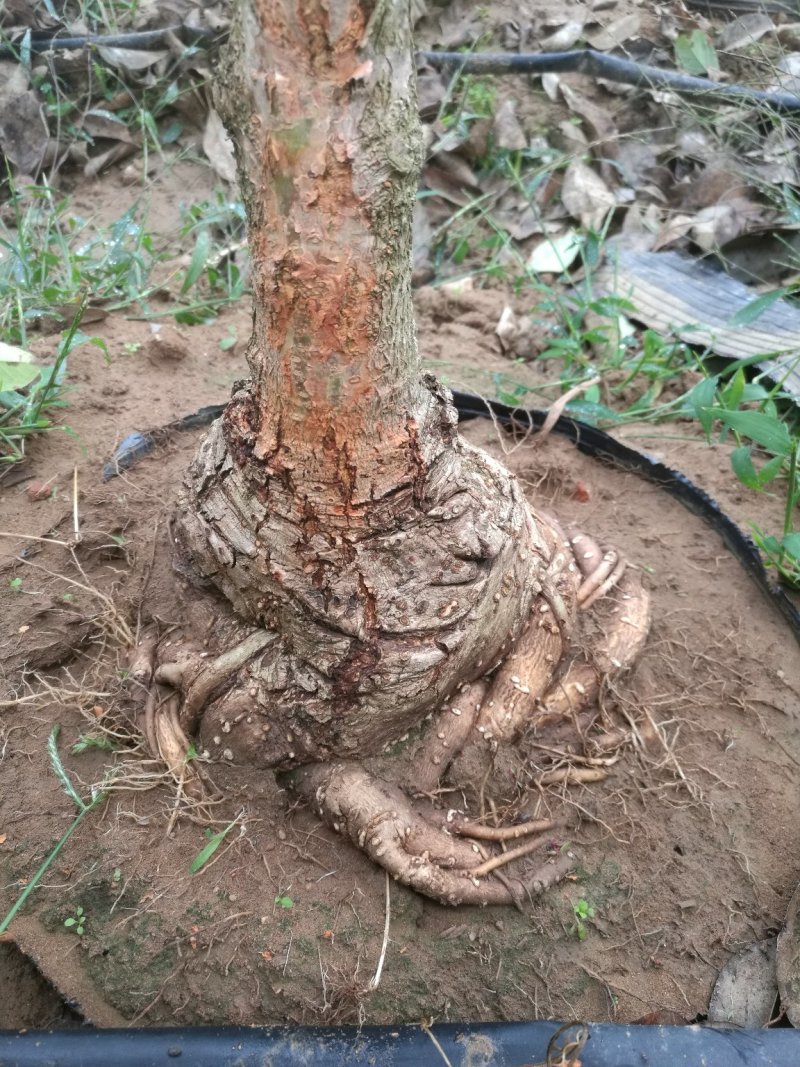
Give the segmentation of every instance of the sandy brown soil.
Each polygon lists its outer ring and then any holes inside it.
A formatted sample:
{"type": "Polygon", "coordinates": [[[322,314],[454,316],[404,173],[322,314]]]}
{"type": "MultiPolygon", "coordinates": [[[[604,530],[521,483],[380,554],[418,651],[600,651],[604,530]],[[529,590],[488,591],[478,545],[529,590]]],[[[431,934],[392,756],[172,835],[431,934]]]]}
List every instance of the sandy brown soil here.
{"type": "MultiPolygon", "coordinates": [[[[361,995],[378,959],[384,923],[384,875],[304,810],[293,810],[269,774],[216,766],[213,777],[227,797],[217,816],[221,825],[243,812],[243,822],[199,875],[189,875],[189,864],[205,843],[203,827],[181,818],[166,835],[175,794],[165,783],[143,792],[121,788],[82,826],[26,908],[19,927],[20,945],[88,1018],[107,1024],[306,1021],[529,1018],[539,1016],[632,1019],[665,1007],[688,1019],[704,1011],[718,969],[731,951],[777,928],[795,882],[800,831],[793,813],[800,771],[800,736],[796,714],[800,680],[793,638],[713,534],[676,502],[630,474],[602,467],[553,436],[536,449],[525,443],[504,456],[537,501],[615,543],[645,569],[653,597],[654,626],[644,658],[611,701],[641,725],[653,717],[664,743],[624,754],[606,783],[536,799],[539,808],[569,812],[578,864],[573,878],[527,909],[447,909],[392,885],[390,939],[384,975],[377,992],[361,995]],[[584,942],[577,939],[572,904],[583,898],[596,910],[584,942]],[[89,917],[81,939],[62,924],[78,905],[89,917]]],[[[242,369],[241,356],[217,348],[232,322],[244,337],[249,313],[243,308],[227,312],[214,327],[185,328],[187,354],[179,364],[150,361],[122,344],[147,340],[148,325],[115,317],[98,326],[114,357],[107,366],[93,348],[74,354],[68,420],[78,436],[53,435],[34,444],[27,476],[56,479],[55,498],[32,503],[22,482],[2,487],[5,529],[21,535],[3,544],[5,700],[41,691],[37,670],[57,688],[55,695],[1,706],[0,911],[8,907],[74,813],[49,767],[44,745],[53,723],[61,723],[64,761],[83,792],[115,761],[141,772],[136,752],[68,754],[75,739],[114,719],[125,654],[107,634],[108,612],[97,596],[66,581],[86,582],[66,548],[27,538],[72,536],[71,473],[77,463],[82,541],[75,554],[88,579],[134,627],[140,605],[178,633],[192,605],[178,595],[165,533],[171,498],[198,440],[198,433],[178,434],[127,474],[102,484],[101,463],[126,432],[158,425],[222,397],[242,369]],[[7,580],[19,576],[23,585],[13,593],[7,580]]],[[[507,370],[492,333],[503,293],[475,293],[468,300],[429,292],[420,296],[420,340],[455,384],[475,384],[494,367],[507,370]]],[[[692,473],[713,488],[728,476],[713,450],[692,449],[692,473]]],[[[468,425],[466,435],[500,455],[513,447],[487,422],[468,425]]],[[[660,450],[668,457],[687,447],[664,430],[660,450]]]]}

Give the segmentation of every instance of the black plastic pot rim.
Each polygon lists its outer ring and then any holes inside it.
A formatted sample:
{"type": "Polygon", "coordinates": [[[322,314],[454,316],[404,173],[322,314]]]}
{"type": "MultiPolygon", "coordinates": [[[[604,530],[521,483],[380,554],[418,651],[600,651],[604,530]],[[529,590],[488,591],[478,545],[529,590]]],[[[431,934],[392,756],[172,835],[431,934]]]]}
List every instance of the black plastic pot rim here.
{"type": "Polygon", "coordinates": [[[793,1029],[750,1030],[693,1025],[679,1026],[603,1024],[567,1024],[541,1021],[536,1022],[384,1027],[288,1027],[143,1029],[0,1032],[0,1067],[168,1067],[273,1067],[371,1065],[378,1067],[574,1067],[762,1067],[791,1067],[800,1063],[800,1035],[793,1029]]]}

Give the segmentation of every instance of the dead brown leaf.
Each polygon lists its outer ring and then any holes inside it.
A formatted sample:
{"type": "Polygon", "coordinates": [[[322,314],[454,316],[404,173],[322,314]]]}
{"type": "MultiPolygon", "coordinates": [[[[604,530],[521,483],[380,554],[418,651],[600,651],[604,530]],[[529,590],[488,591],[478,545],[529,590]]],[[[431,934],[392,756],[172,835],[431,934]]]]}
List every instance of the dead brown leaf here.
{"type": "Polygon", "coordinates": [[[763,218],[763,211],[759,204],[744,198],[736,197],[702,209],[696,216],[691,229],[692,238],[699,247],[705,251],[710,251],[734,239],[751,227],[759,224],[763,218]]]}
{"type": "Polygon", "coordinates": [[[591,229],[600,230],[609,212],[615,208],[616,202],[615,196],[604,180],[590,167],[578,159],[568,165],[564,176],[561,193],[562,202],[569,213],[580,221],[582,226],[591,229]]]}
{"type": "Polygon", "coordinates": [[[553,33],[541,40],[539,47],[544,51],[563,51],[571,49],[577,42],[583,34],[585,19],[571,19],[553,33]]]}
{"type": "Polygon", "coordinates": [[[516,114],[516,101],[510,96],[500,106],[495,114],[492,129],[495,145],[500,149],[516,151],[526,148],[528,141],[516,114]]]}
{"type": "Polygon", "coordinates": [[[136,146],[130,143],[119,141],[109,149],[91,158],[82,169],[85,177],[94,177],[107,167],[128,157],[136,151],[136,146]]]}
{"type": "Polygon", "coordinates": [[[48,145],[49,133],[38,98],[33,91],[28,90],[4,99],[0,111],[0,149],[14,168],[21,174],[35,176],[41,165],[48,145]]]}
{"type": "Polygon", "coordinates": [[[138,132],[132,132],[128,126],[121,120],[98,111],[90,111],[83,117],[82,128],[93,140],[99,138],[120,141],[137,146],[142,142],[138,132]]]}
{"type": "Polygon", "coordinates": [[[607,107],[601,107],[578,92],[567,80],[562,79],[560,85],[561,92],[570,110],[579,116],[587,126],[590,142],[597,155],[603,160],[600,165],[601,173],[604,179],[609,182],[614,181],[613,166],[607,161],[616,157],[618,145],[618,131],[613,117],[607,107]]]}
{"type": "Polygon", "coordinates": [[[123,68],[130,71],[138,71],[148,69],[169,56],[169,50],[152,51],[117,47],[98,47],[98,51],[104,60],[111,66],[123,68]]]}
{"type": "Polygon", "coordinates": [[[586,40],[593,49],[600,51],[608,51],[618,47],[639,33],[641,22],[640,17],[634,13],[630,13],[617,18],[608,24],[586,34],[586,40]]]}
{"type": "Polygon", "coordinates": [[[721,30],[717,42],[719,49],[727,51],[745,48],[759,40],[767,34],[775,30],[775,22],[764,12],[753,11],[740,16],[729,23],[721,30]]]}
{"type": "Polygon", "coordinates": [[[232,142],[216,109],[212,108],[208,114],[203,135],[203,150],[212,167],[219,177],[228,182],[232,183],[236,182],[236,165],[232,142]]]}
{"type": "Polygon", "coordinates": [[[689,234],[694,221],[693,216],[682,214],[676,214],[669,217],[659,230],[652,244],[652,251],[657,251],[673,244],[689,234]]]}

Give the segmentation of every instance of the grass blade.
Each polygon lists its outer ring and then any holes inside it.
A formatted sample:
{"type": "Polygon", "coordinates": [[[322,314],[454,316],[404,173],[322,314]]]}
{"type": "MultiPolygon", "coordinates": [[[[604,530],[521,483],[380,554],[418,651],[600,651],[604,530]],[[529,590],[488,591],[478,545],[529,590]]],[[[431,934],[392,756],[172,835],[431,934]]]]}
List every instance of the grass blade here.
{"type": "Polygon", "coordinates": [[[195,857],[190,866],[189,870],[191,874],[197,873],[207,864],[227,835],[240,819],[241,813],[230,823],[222,830],[212,836],[204,847],[195,857]]]}

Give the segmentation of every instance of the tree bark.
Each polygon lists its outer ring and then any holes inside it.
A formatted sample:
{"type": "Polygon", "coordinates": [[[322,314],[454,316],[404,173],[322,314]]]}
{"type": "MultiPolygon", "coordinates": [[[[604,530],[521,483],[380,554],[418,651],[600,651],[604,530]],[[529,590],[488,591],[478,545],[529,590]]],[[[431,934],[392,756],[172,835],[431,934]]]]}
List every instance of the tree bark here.
{"type": "Polygon", "coordinates": [[[203,716],[202,738],[214,755],[222,745],[233,758],[279,767],[380,752],[463,684],[498,663],[529,618],[531,602],[544,589],[560,603],[561,640],[569,629],[577,578],[566,565],[563,541],[549,524],[536,522],[515,480],[492,459],[461,441],[447,392],[420,372],[411,301],[411,213],[421,157],[408,5],[390,0],[244,0],[218,98],[236,146],[254,273],[254,325],[247,357],[253,379],[238,388],[223,417],[201,445],[181,500],[175,531],[193,574],[222,590],[241,621],[222,626],[227,644],[264,627],[277,637],[203,716]]]}
{"type": "Polygon", "coordinates": [[[240,182],[247,210],[255,294],[254,330],[248,356],[253,379],[250,402],[229,418],[228,442],[251,454],[275,477],[287,478],[327,523],[351,528],[364,523],[375,501],[409,488],[415,472],[441,448],[437,400],[420,382],[410,287],[411,217],[421,157],[408,12],[406,3],[358,3],[353,0],[245,2],[219,97],[229,126],[236,133],[240,182]]]}

